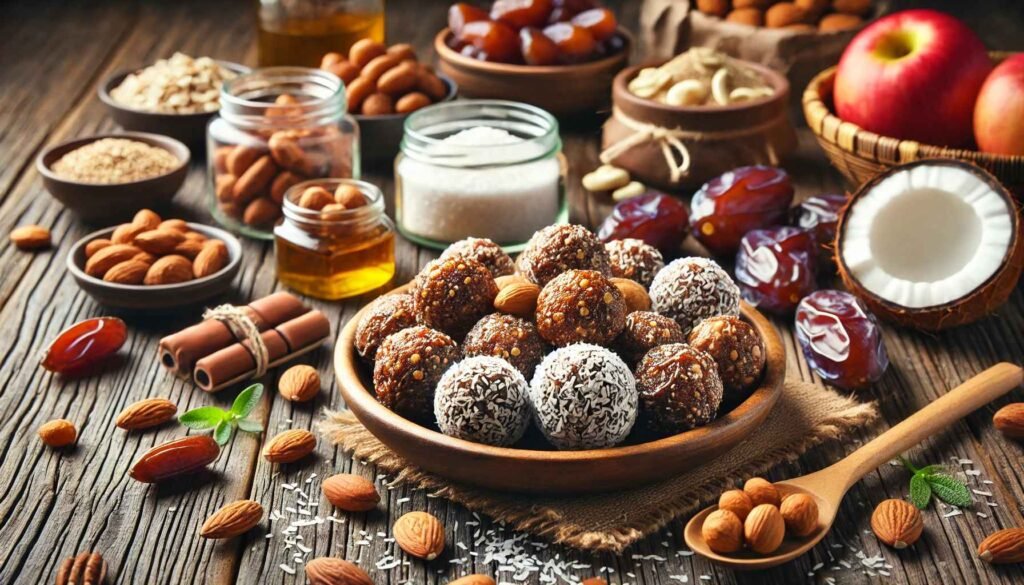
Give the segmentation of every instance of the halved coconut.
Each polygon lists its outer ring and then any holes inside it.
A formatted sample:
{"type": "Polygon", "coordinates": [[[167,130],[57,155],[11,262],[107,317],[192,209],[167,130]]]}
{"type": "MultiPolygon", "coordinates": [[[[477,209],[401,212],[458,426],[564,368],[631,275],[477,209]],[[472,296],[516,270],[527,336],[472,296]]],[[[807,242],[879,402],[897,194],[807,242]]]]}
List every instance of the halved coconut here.
{"type": "Polygon", "coordinates": [[[1024,239],[1021,234],[1021,221],[1013,196],[991,174],[971,163],[949,159],[926,159],[891,168],[864,184],[853,196],[839,219],[835,246],[838,269],[846,286],[880,316],[903,325],[934,331],[975,321],[993,312],[1009,298],[1024,268],[1024,239]]]}

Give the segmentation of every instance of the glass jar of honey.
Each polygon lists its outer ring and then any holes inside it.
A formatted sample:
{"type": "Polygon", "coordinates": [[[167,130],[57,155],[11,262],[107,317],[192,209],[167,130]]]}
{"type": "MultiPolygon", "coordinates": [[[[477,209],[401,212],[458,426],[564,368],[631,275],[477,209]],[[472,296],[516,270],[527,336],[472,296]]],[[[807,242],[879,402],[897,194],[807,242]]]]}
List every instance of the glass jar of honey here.
{"type": "Polygon", "coordinates": [[[349,179],[318,179],[296,184],[285,195],[283,203],[284,220],[274,229],[277,276],[281,283],[305,295],[328,300],[336,300],[361,294],[378,288],[390,281],[395,271],[395,227],[386,215],[383,193],[375,186],[367,182],[349,179]],[[299,203],[303,193],[310,187],[322,187],[333,193],[342,185],[357,187],[365,202],[355,207],[335,205],[318,210],[303,207],[299,203]]]}
{"type": "Polygon", "coordinates": [[[384,0],[260,0],[258,10],[258,61],[260,66],[298,66],[315,67],[319,65],[324,54],[332,51],[345,54],[356,41],[367,38],[383,43],[385,35],[385,21],[384,0]]]}

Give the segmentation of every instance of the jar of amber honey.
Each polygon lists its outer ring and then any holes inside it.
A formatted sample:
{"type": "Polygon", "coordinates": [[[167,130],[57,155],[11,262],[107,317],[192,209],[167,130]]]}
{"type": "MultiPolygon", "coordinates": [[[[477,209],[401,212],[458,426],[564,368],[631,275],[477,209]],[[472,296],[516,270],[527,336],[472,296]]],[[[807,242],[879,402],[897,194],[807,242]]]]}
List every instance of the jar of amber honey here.
{"type": "Polygon", "coordinates": [[[260,0],[258,10],[258,59],[260,66],[295,66],[318,67],[324,54],[331,52],[347,53],[352,44],[359,40],[366,38],[383,43],[385,39],[385,19],[384,0],[260,0]]]}
{"type": "Polygon", "coordinates": [[[386,214],[383,194],[377,187],[364,181],[349,179],[316,179],[297,184],[286,192],[283,202],[283,221],[274,228],[277,277],[281,283],[305,295],[328,300],[343,299],[373,290],[389,282],[395,273],[395,227],[386,214]],[[310,190],[327,199],[337,193],[337,201],[310,203],[310,190]]]}

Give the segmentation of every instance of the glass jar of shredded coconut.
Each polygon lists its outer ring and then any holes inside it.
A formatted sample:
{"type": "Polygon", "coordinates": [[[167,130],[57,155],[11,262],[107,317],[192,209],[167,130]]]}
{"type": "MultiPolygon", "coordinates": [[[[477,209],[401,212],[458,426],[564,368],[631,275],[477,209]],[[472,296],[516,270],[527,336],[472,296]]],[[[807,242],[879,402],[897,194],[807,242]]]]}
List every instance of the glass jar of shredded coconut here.
{"type": "Polygon", "coordinates": [[[439,248],[468,237],[489,238],[512,252],[522,247],[534,232],[546,226],[566,219],[564,184],[565,168],[557,119],[543,109],[521,103],[492,100],[466,100],[434,105],[411,114],[406,120],[401,150],[395,164],[396,188],[396,213],[399,229],[404,236],[422,245],[439,248]]]}

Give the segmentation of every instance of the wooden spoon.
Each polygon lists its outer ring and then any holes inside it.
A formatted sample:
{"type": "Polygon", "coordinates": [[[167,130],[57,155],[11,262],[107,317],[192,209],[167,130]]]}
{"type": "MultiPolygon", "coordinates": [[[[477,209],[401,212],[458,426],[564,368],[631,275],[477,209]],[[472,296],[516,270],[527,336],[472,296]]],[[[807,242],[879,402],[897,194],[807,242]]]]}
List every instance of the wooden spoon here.
{"type": "Polygon", "coordinates": [[[701,535],[701,528],[705,519],[717,506],[706,508],[689,521],[684,530],[685,541],[692,550],[724,566],[740,570],[750,570],[770,568],[795,559],[815,546],[827,533],[834,521],[843,498],[850,487],[866,474],[891,460],[923,440],[945,429],[966,415],[1014,389],[1024,382],[1024,370],[1015,365],[1003,362],[995,365],[971,378],[838,462],[818,472],[774,484],[784,496],[797,492],[805,492],[816,499],[819,510],[818,528],[811,534],[802,538],[787,537],[781,547],[770,556],[764,556],[748,551],[726,555],[715,553],[708,547],[701,535]]]}

